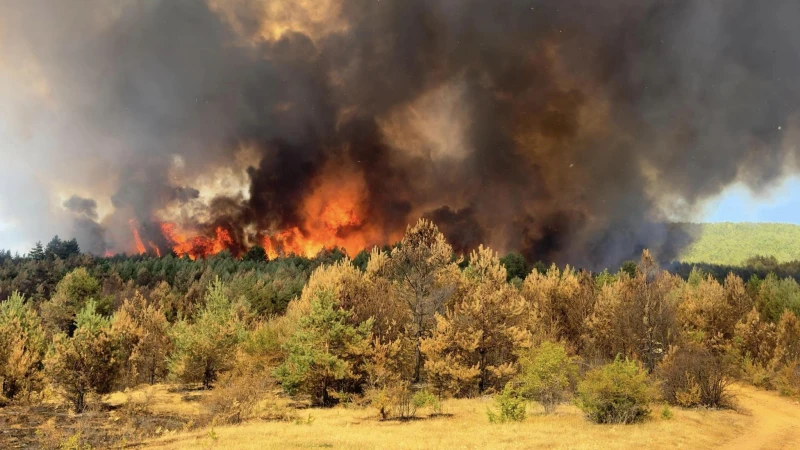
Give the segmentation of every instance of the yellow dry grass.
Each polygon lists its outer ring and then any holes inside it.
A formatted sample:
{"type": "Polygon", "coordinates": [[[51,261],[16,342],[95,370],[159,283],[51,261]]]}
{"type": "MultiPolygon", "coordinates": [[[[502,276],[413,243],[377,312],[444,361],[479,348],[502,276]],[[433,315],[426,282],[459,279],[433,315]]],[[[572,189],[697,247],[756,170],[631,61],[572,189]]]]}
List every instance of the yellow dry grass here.
{"type": "Polygon", "coordinates": [[[128,402],[136,403],[147,407],[150,412],[156,414],[169,414],[186,417],[195,417],[206,412],[198,400],[205,393],[201,391],[181,391],[170,385],[159,384],[150,386],[143,386],[135,390],[122,392],[115,392],[104,397],[103,402],[110,406],[121,406],[128,402]]]}
{"type": "Polygon", "coordinates": [[[535,405],[529,406],[529,417],[522,423],[490,424],[485,410],[493,403],[488,399],[465,399],[445,402],[445,416],[417,420],[409,422],[378,422],[373,410],[356,408],[310,409],[297,412],[304,423],[254,421],[240,425],[209,428],[193,432],[175,434],[145,443],[145,449],[281,449],[324,448],[363,449],[498,449],[541,448],[598,449],[603,448],[634,449],[714,448],[734,439],[755,423],[751,415],[728,411],[673,409],[674,419],[660,419],[661,405],[653,405],[653,418],[645,423],[636,425],[598,425],[588,422],[577,408],[568,405],[560,407],[555,415],[541,415],[535,405]]]}

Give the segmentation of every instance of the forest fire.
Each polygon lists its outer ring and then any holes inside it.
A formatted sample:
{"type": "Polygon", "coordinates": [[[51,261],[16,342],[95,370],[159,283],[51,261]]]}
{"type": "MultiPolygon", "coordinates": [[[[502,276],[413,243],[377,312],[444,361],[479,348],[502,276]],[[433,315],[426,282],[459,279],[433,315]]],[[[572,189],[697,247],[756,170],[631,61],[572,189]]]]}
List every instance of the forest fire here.
{"type": "Polygon", "coordinates": [[[344,247],[350,255],[354,255],[368,245],[375,244],[377,240],[369,238],[370,231],[365,220],[364,206],[367,202],[366,187],[361,177],[344,169],[345,176],[341,176],[341,172],[335,170],[335,175],[324,176],[318,181],[319,185],[303,202],[301,212],[303,219],[302,226],[294,226],[280,231],[263,239],[262,244],[271,259],[281,253],[286,254],[292,253],[312,257],[325,248],[344,247]]]}
{"type": "Polygon", "coordinates": [[[133,219],[132,218],[129,222],[132,231],[134,242],[136,249],[137,253],[142,254],[146,253],[146,249],[141,239],[139,232],[133,219]]]}
{"type": "Polygon", "coordinates": [[[221,227],[216,227],[213,237],[200,236],[188,237],[184,234],[177,231],[174,223],[161,223],[160,229],[164,237],[172,246],[172,250],[179,256],[187,256],[193,260],[198,258],[202,258],[214,255],[233,246],[234,242],[228,231],[221,227]]]}
{"type": "MultiPolygon", "coordinates": [[[[93,15],[74,18],[75,27],[43,25],[39,8],[30,7],[19,30],[42,38],[18,43],[21,60],[30,53],[52,95],[27,99],[20,107],[43,101],[40,110],[108,112],[64,115],[61,140],[83,156],[49,169],[47,186],[63,186],[65,219],[52,217],[90,253],[176,253],[198,258],[226,249],[239,258],[254,245],[263,245],[271,256],[294,253],[310,256],[327,247],[343,247],[352,255],[367,247],[395,243],[407,225],[422,217],[433,220],[461,254],[483,243],[504,252],[519,251],[531,260],[545,260],[599,270],[635,257],[645,247],[669,263],[691,238],[672,234],[669,221],[691,221],[707,201],[734,183],[764,189],[796,169],[798,107],[796,37],[778,24],[790,15],[779,8],[725,8],[698,1],[578,2],[581,7],[564,7],[561,1],[527,2],[381,1],[157,1],[149,8],[109,6],[102,27],[93,15]],[[92,136],[108,137],[115,151],[110,158],[92,136]],[[767,37],[755,41],[739,31],[756,27],[767,37]],[[119,68],[108,72],[98,90],[98,68],[119,68]],[[710,41],[696,47],[688,43],[699,37],[710,41]],[[113,161],[108,167],[85,161],[113,161]],[[62,42],[76,42],[65,53],[62,42]]],[[[778,0],[792,9],[797,1],[778,0]]]]}
{"type": "Polygon", "coordinates": [[[366,221],[367,190],[362,178],[350,172],[347,178],[322,173],[315,183],[315,187],[303,201],[299,212],[300,218],[296,225],[286,225],[282,228],[241,233],[226,226],[195,224],[185,228],[177,222],[168,221],[156,222],[154,227],[142,226],[134,219],[129,220],[134,249],[139,254],[149,253],[158,256],[171,252],[180,257],[195,259],[209,257],[227,249],[237,257],[253,245],[261,245],[270,259],[293,254],[312,258],[325,248],[343,248],[352,256],[371,245],[377,245],[388,239],[398,239],[399,235],[387,235],[377,226],[366,221]]]}

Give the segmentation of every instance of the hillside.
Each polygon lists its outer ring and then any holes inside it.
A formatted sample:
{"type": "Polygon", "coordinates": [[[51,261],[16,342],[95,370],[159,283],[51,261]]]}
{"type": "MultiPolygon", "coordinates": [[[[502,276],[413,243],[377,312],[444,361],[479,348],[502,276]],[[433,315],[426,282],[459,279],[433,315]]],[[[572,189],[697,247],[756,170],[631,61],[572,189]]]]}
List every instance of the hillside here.
{"type": "Polygon", "coordinates": [[[683,251],[679,258],[681,262],[718,264],[723,265],[742,265],[745,260],[756,255],[773,256],[780,262],[795,260],[800,260],[800,225],[777,223],[712,223],[710,224],[686,224],[682,225],[695,239],[693,243],[683,251]]]}

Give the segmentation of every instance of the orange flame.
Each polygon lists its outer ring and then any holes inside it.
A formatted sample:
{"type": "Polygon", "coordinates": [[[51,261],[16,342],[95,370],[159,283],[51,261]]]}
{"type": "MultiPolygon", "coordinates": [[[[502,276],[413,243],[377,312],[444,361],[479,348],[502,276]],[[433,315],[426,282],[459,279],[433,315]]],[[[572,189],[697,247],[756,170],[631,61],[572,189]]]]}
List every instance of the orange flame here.
{"type": "MultiPolygon", "coordinates": [[[[298,208],[299,223],[280,229],[265,230],[257,234],[268,258],[273,259],[281,255],[293,254],[314,258],[321,250],[337,247],[344,248],[351,257],[369,246],[399,240],[403,231],[387,232],[369,221],[369,189],[361,169],[347,162],[333,161],[327,165],[313,182],[313,189],[298,208]]],[[[172,222],[164,222],[160,225],[163,236],[177,255],[194,259],[207,257],[228,249],[238,249],[239,245],[251,243],[247,241],[241,242],[232,240],[231,230],[221,227],[215,228],[213,236],[193,235],[172,222]]]]}
{"type": "Polygon", "coordinates": [[[146,253],[146,249],[142,241],[137,228],[133,219],[130,219],[129,222],[132,231],[137,252],[140,254],[146,253]]]}
{"type": "Polygon", "coordinates": [[[279,255],[292,253],[308,257],[314,257],[324,248],[344,247],[349,254],[354,254],[364,248],[372,239],[364,217],[364,211],[366,203],[366,186],[363,178],[357,173],[346,167],[334,166],[327,168],[332,170],[318,179],[316,189],[304,200],[301,211],[303,221],[302,225],[279,231],[263,239],[262,244],[271,260],[279,255]]]}
{"type": "Polygon", "coordinates": [[[184,234],[177,231],[175,223],[165,222],[160,225],[163,236],[173,245],[173,251],[179,256],[187,256],[193,260],[213,255],[232,247],[234,242],[227,230],[221,227],[215,228],[215,237],[211,238],[203,236],[188,237],[184,234]]]}
{"type": "Polygon", "coordinates": [[[161,256],[160,248],[151,241],[147,243],[153,251],[156,255],[156,256],[160,258],[161,256]]]}

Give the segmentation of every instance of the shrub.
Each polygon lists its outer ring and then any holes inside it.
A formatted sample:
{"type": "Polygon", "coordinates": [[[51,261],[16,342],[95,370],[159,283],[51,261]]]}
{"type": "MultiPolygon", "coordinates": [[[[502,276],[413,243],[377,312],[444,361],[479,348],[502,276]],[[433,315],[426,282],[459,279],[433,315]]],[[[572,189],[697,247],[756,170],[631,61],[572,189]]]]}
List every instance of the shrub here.
{"type": "Polygon", "coordinates": [[[260,402],[265,399],[269,385],[268,379],[249,374],[245,376],[231,377],[221,381],[202,401],[211,415],[213,424],[237,424],[246,419],[253,417],[257,412],[257,407],[260,402]]]}
{"type": "Polygon", "coordinates": [[[674,418],[674,414],[667,404],[663,406],[661,413],[661,418],[665,420],[670,420],[674,418]]]}
{"type": "Polygon", "coordinates": [[[707,349],[697,344],[691,344],[672,350],[659,367],[658,374],[662,381],[663,398],[669,403],[687,407],[701,406],[714,407],[726,407],[731,406],[732,398],[729,390],[730,380],[720,356],[716,356],[707,349]]]}
{"type": "Polygon", "coordinates": [[[641,421],[650,414],[649,404],[651,395],[647,380],[647,374],[636,362],[618,357],[615,361],[592,370],[588,372],[584,380],[579,383],[577,391],[578,405],[587,415],[589,419],[597,423],[633,423],[641,421]]]}
{"type": "Polygon", "coordinates": [[[514,381],[523,396],[535,400],[543,405],[546,413],[552,413],[557,405],[567,400],[572,393],[577,382],[578,369],[575,357],[569,356],[564,344],[545,342],[539,346],[521,354],[519,358],[520,371],[514,381]]]}
{"type": "Polygon", "coordinates": [[[742,379],[755,386],[767,389],[771,388],[772,384],[772,375],[769,370],[759,364],[754,362],[752,358],[748,357],[745,357],[742,362],[741,367],[741,375],[742,379]]]}
{"type": "Polygon", "coordinates": [[[402,413],[403,408],[398,408],[399,404],[404,404],[410,388],[408,380],[411,376],[409,369],[413,369],[414,353],[414,340],[399,338],[387,343],[382,343],[377,339],[373,340],[370,357],[366,362],[367,379],[366,400],[374,407],[378,409],[380,418],[384,420],[392,418],[405,418],[402,413]]]}
{"type": "Polygon", "coordinates": [[[800,361],[794,361],[784,366],[776,372],[774,382],[775,386],[782,395],[796,397],[800,397],[800,361]]]}
{"type": "Polygon", "coordinates": [[[427,390],[421,390],[414,394],[412,401],[413,401],[415,408],[420,409],[426,407],[430,407],[432,415],[438,415],[442,413],[442,407],[440,399],[436,396],[427,390]]]}
{"type": "Polygon", "coordinates": [[[378,407],[380,412],[380,416],[382,420],[392,419],[407,420],[415,418],[418,411],[423,408],[428,407],[431,409],[431,416],[442,414],[442,409],[440,399],[428,390],[421,390],[414,393],[407,384],[402,383],[393,387],[386,387],[382,389],[370,391],[368,395],[373,406],[378,407]]]}
{"type": "Polygon", "coordinates": [[[502,393],[495,397],[495,403],[499,413],[490,408],[486,410],[490,423],[503,423],[511,421],[520,422],[524,420],[526,416],[526,401],[518,391],[514,389],[510,382],[505,387],[502,393]]]}

